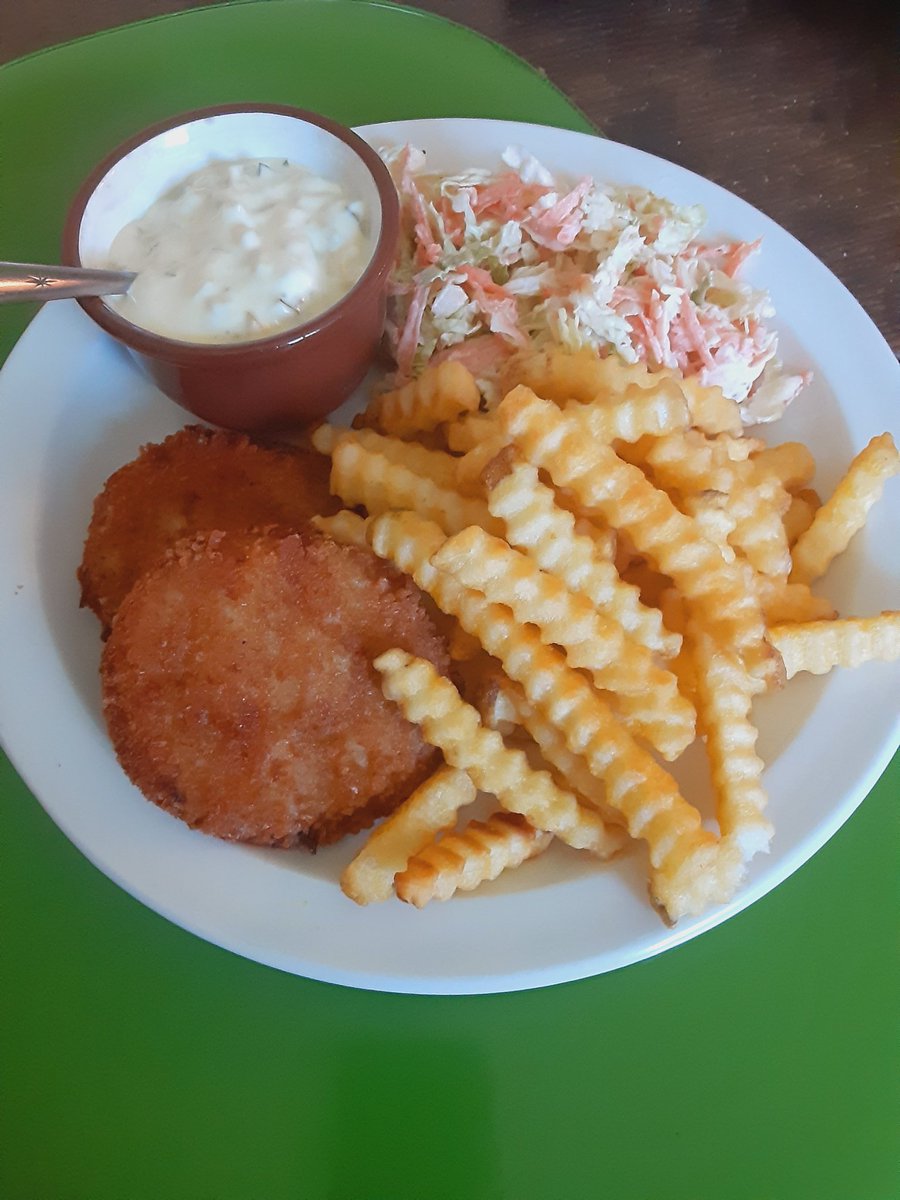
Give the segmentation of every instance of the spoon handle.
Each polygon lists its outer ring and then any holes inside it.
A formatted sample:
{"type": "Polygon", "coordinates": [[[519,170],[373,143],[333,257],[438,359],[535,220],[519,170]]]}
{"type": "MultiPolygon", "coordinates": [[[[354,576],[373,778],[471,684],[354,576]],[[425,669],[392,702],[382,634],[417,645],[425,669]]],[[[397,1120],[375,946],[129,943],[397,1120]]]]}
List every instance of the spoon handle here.
{"type": "Polygon", "coordinates": [[[125,293],[135,277],[135,273],[54,265],[8,262],[0,262],[0,304],[25,301],[43,301],[63,298],[125,293]]]}

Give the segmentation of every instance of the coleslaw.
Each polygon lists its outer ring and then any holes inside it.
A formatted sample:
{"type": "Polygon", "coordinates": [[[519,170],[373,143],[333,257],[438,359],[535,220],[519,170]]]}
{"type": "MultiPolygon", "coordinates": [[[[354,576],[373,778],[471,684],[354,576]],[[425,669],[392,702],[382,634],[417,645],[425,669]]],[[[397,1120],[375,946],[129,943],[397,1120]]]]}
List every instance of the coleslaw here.
{"type": "Polygon", "coordinates": [[[740,404],[745,424],[776,420],[809,379],[808,373],[785,373],[777,357],[777,334],[765,324],[775,313],[767,293],[739,279],[740,269],[761,243],[700,240],[705,214],[700,206],[679,206],[644,189],[600,183],[587,176],[571,183],[555,177],[536,159],[517,147],[506,148],[501,171],[471,169],[452,176],[426,172],[424,152],[408,145],[381,150],[400,194],[403,224],[400,250],[391,283],[386,340],[397,365],[392,385],[416,376],[428,365],[453,357],[467,364],[490,400],[503,362],[518,350],[558,345],[575,350],[586,346],[654,370],[668,368],[716,387],[740,404]]]}

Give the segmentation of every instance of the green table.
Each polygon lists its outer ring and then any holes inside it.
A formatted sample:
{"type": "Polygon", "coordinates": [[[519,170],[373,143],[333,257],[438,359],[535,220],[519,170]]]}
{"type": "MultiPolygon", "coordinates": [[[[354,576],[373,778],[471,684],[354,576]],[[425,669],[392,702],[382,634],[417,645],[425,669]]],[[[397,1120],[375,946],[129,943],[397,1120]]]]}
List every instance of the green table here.
{"type": "MultiPolygon", "coordinates": [[[[614,1200],[887,1200],[899,1193],[898,1156],[896,889],[898,759],[841,832],[802,870],[751,909],[680,949],[605,977],[536,992],[462,1000],[357,993],[284,975],[207,945],[140,906],[87,863],[50,821],[0,756],[0,1196],[5,1200],[277,1200],[287,1196],[354,1199],[608,1196],[614,1200]]],[[[180,14],[47,51],[0,69],[0,257],[54,261],[64,205],[87,168],[113,143],[144,123],[201,104],[253,98],[301,104],[353,123],[417,116],[495,116],[587,129],[587,122],[546,80],[498,47],[458,27],[400,8],[334,0],[272,0],[180,14]]],[[[0,353],[6,354],[30,314],[3,310],[0,353]]]]}

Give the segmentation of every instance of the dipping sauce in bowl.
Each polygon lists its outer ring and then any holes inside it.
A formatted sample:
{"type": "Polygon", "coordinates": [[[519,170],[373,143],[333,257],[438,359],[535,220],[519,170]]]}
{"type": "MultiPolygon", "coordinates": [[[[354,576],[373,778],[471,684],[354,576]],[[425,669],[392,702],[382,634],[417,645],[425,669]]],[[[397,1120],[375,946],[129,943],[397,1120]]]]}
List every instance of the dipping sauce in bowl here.
{"type": "Polygon", "coordinates": [[[89,318],[128,349],[163,392],[194,415],[214,425],[246,431],[279,431],[310,423],[337,408],[363,379],[381,345],[389,281],[399,238],[399,201],[390,173],[375,150],[350,129],[321,115],[285,106],[237,104],[196,111],[162,122],[128,140],[95,168],[70,206],[63,237],[62,262],[102,268],[116,261],[139,273],[127,296],[78,300],[89,318]]]}
{"type": "Polygon", "coordinates": [[[125,318],[143,328],[177,340],[214,343],[261,339],[318,316],[339,300],[358,280],[373,252],[365,203],[350,197],[341,185],[286,159],[218,160],[196,171],[170,189],[116,235],[109,252],[109,266],[138,272],[127,294],[106,301],[125,318]]]}

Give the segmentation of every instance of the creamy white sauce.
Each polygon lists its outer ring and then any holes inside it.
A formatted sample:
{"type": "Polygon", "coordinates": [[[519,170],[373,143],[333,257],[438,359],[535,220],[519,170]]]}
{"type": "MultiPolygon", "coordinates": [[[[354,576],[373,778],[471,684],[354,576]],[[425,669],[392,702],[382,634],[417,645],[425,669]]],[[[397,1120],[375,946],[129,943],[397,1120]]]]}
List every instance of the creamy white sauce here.
{"type": "Polygon", "coordinates": [[[328,309],[352,288],[369,262],[370,248],[363,203],[349,198],[338,184],[280,158],[213,162],[187,177],[154,202],[142,216],[125,226],[115,237],[109,252],[109,266],[138,272],[126,296],[108,298],[109,305],[137,326],[181,341],[217,343],[260,339],[306,322],[328,309]]]}

